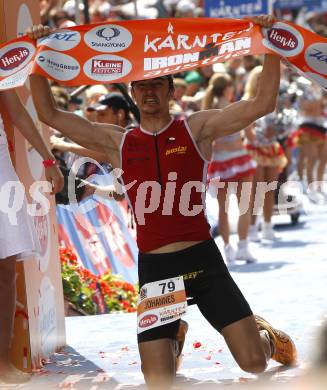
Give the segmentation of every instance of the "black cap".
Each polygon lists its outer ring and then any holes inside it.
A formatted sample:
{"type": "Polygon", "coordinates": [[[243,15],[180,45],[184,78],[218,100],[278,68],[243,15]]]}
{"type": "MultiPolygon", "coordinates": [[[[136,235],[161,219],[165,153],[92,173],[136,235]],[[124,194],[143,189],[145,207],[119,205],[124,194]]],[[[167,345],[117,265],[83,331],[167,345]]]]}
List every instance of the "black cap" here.
{"type": "Polygon", "coordinates": [[[79,97],[75,96],[71,96],[73,97],[70,97],[69,103],[75,104],[77,105],[81,105],[83,103],[83,99],[79,97]]]}
{"type": "Polygon", "coordinates": [[[100,111],[105,109],[109,107],[114,107],[118,109],[122,109],[126,111],[129,111],[130,109],[129,105],[124,96],[118,93],[109,93],[99,98],[98,103],[95,104],[91,106],[87,107],[87,111],[100,111]]]}

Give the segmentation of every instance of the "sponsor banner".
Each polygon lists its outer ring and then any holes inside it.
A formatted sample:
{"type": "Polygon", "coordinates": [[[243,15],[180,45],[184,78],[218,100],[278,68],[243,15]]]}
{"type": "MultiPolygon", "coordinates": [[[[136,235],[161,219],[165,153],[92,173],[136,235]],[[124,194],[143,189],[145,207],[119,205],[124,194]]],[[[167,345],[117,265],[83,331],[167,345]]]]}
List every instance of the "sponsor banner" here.
{"type": "Polygon", "coordinates": [[[321,6],[321,4],[322,0],[276,0],[274,3],[274,8],[277,9],[298,9],[304,7],[312,7],[321,6]]]}
{"type": "Polygon", "coordinates": [[[161,76],[189,70],[195,68],[229,60],[233,58],[251,54],[261,54],[275,52],[285,59],[303,74],[314,74],[311,78],[325,86],[326,48],[327,39],[290,22],[278,21],[271,29],[264,29],[248,20],[230,19],[198,18],[195,25],[194,19],[167,19],[123,21],[93,25],[78,26],[54,32],[46,38],[34,42],[26,37],[19,38],[0,47],[0,90],[21,85],[28,71],[41,74],[62,84],[70,86],[98,84],[97,83],[125,82],[161,76]]]}
{"type": "Polygon", "coordinates": [[[205,15],[209,17],[213,17],[217,18],[222,17],[237,17],[250,16],[266,14],[270,14],[270,8],[271,0],[205,0],[205,15]]]}
{"type": "Polygon", "coordinates": [[[182,317],[187,312],[187,304],[183,276],[162,280],[146,284],[141,287],[139,297],[137,312],[137,321],[138,333],[175,321],[182,317]]]}
{"type": "Polygon", "coordinates": [[[81,207],[74,208],[71,204],[66,206],[62,205],[57,205],[57,216],[59,228],[59,241],[61,246],[69,247],[74,249],[85,267],[97,275],[102,274],[110,270],[115,274],[119,274],[127,281],[133,284],[137,282],[137,256],[138,252],[135,239],[133,232],[128,227],[129,216],[127,212],[127,201],[120,202],[105,200],[104,199],[99,202],[95,202],[88,212],[84,214],[83,210],[93,201],[93,196],[80,203],[81,207]]]}

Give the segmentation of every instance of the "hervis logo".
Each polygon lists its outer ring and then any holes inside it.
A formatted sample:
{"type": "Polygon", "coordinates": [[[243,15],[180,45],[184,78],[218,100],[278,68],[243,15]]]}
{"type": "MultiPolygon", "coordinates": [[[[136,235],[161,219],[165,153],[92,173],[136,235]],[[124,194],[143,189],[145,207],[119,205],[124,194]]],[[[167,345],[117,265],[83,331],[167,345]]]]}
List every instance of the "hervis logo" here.
{"type": "Polygon", "coordinates": [[[26,48],[21,47],[17,47],[4,54],[0,59],[0,68],[3,70],[11,70],[17,67],[22,63],[23,63],[28,56],[30,51],[26,48]]]}
{"type": "Polygon", "coordinates": [[[305,59],[308,66],[315,71],[321,74],[326,75],[327,75],[327,43],[316,43],[311,45],[306,49],[305,54],[305,59]]]}
{"type": "Polygon", "coordinates": [[[149,314],[145,316],[139,321],[139,327],[141,328],[145,328],[149,327],[158,321],[158,316],[154,314],[149,314]]]}
{"type": "Polygon", "coordinates": [[[11,44],[4,47],[0,50],[0,76],[7,76],[14,73],[19,70],[23,68],[32,58],[35,52],[35,49],[33,45],[28,43],[23,42],[15,43],[11,44]]]}
{"type": "Polygon", "coordinates": [[[262,42],[266,47],[286,57],[294,56],[298,54],[303,50],[304,46],[304,41],[302,36],[300,32],[291,26],[284,23],[278,22],[273,25],[272,29],[262,29],[263,34],[264,38],[262,42]]]}

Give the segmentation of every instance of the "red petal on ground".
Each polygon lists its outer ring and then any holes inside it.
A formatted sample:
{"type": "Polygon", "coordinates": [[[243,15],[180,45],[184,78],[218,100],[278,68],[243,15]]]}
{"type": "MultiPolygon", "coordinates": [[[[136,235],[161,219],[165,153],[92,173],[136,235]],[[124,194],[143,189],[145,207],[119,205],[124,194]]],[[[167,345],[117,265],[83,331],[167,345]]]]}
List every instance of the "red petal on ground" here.
{"type": "Polygon", "coordinates": [[[212,357],[209,355],[204,358],[207,360],[211,360],[212,357]]]}
{"type": "Polygon", "coordinates": [[[201,342],[197,342],[199,341],[195,342],[194,341],[193,346],[195,348],[200,348],[202,346],[201,342]]]}

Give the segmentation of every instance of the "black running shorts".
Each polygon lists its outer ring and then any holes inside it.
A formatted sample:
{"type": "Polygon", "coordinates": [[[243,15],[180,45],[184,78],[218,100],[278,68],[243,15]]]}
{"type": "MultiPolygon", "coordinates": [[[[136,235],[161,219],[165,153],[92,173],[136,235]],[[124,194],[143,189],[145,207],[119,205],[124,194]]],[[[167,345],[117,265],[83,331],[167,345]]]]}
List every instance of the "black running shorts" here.
{"type": "MultiPolygon", "coordinates": [[[[213,239],[210,239],[185,249],[171,253],[156,254],[140,253],[139,255],[138,268],[140,287],[147,283],[183,275],[186,293],[191,302],[197,304],[199,309],[203,315],[214,328],[220,332],[224,327],[253,314],[247,302],[231,276],[224,262],[220,252],[213,239]]],[[[138,343],[142,342],[165,338],[175,339],[180,321],[178,320],[171,323],[144,331],[138,335],[138,343]]]]}

